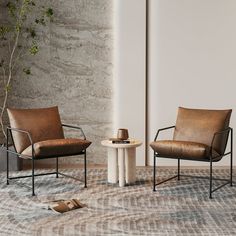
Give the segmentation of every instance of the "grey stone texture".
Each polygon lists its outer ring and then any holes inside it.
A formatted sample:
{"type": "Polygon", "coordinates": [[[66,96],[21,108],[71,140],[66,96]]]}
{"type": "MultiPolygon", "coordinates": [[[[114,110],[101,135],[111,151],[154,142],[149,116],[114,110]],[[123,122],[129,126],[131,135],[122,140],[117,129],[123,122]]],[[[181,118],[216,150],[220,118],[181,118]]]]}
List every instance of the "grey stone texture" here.
{"type": "MultiPolygon", "coordinates": [[[[9,102],[9,106],[21,108],[32,108],[45,107],[58,105],[63,123],[78,125],[83,128],[88,140],[93,142],[91,146],[88,150],[88,162],[93,163],[106,163],[106,149],[101,146],[100,141],[112,135],[112,103],[113,93],[112,89],[113,79],[113,66],[112,62],[113,52],[113,0],[61,0],[43,1],[43,3],[52,7],[55,13],[53,22],[47,27],[38,32],[41,34],[40,46],[40,51],[36,56],[30,57],[22,63],[31,64],[32,75],[28,77],[24,75],[20,72],[15,75],[9,102]]],[[[61,162],[79,162],[83,159],[78,158],[64,158],[61,162]]],[[[79,132],[72,130],[65,133],[69,136],[76,137],[79,132]]]]}

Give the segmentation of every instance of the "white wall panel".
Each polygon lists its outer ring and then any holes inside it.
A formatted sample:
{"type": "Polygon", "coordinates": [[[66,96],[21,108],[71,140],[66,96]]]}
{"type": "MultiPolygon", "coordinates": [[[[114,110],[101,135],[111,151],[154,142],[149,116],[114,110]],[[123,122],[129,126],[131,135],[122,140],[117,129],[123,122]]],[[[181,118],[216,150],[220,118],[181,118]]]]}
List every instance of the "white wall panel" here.
{"type": "MultiPolygon", "coordinates": [[[[115,0],[114,13],[114,27],[115,31],[114,42],[115,47],[114,52],[114,75],[115,79],[114,86],[114,133],[115,135],[118,128],[128,128],[130,136],[138,139],[144,142],[145,134],[145,37],[146,0],[115,0]]],[[[137,165],[145,165],[144,145],[137,149],[137,165]]]]}
{"type": "MultiPolygon", "coordinates": [[[[149,75],[149,141],[153,140],[157,128],[173,125],[175,122],[178,106],[197,108],[211,108],[215,109],[228,108],[233,108],[232,120],[231,125],[236,128],[236,65],[236,0],[149,0],[149,23],[150,40],[149,43],[149,75]]],[[[176,164],[174,160],[160,159],[158,161],[159,165],[172,165],[176,164]]],[[[188,165],[203,165],[203,163],[185,161],[183,164],[188,165]]],[[[224,165],[229,164],[229,160],[226,156],[219,164],[224,165]]],[[[149,164],[152,164],[152,153],[151,151],[148,159],[149,164]]],[[[166,135],[162,138],[168,138],[166,135]]]]}

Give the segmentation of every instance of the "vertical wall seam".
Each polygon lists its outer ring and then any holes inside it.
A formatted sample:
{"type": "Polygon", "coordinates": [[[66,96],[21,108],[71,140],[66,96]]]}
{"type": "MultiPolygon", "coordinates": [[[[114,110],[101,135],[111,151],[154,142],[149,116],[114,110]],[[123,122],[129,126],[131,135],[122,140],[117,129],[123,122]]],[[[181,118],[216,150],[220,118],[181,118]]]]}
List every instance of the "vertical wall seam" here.
{"type": "Polygon", "coordinates": [[[145,40],[145,144],[144,142],[145,148],[145,166],[147,166],[148,156],[148,80],[149,74],[148,67],[149,59],[148,61],[149,53],[148,55],[149,49],[148,51],[149,43],[148,45],[149,37],[149,0],[145,0],[146,2],[146,18],[145,40]]]}

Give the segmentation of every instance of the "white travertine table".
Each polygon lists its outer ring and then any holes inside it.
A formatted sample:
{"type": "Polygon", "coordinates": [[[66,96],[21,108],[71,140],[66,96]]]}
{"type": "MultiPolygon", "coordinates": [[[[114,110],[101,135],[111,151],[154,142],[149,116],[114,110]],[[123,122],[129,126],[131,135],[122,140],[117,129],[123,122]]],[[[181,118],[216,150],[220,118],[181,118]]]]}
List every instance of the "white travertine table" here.
{"type": "Polygon", "coordinates": [[[143,143],[137,140],[132,140],[131,143],[123,144],[125,143],[119,144],[114,144],[110,141],[108,140],[104,140],[100,143],[104,146],[108,147],[108,182],[111,183],[117,183],[119,179],[119,186],[124,188],[125,184],[125,183],[130,184],[135,182],[136,180],[136,147],[141,146],[142,144],[143,143]]]}

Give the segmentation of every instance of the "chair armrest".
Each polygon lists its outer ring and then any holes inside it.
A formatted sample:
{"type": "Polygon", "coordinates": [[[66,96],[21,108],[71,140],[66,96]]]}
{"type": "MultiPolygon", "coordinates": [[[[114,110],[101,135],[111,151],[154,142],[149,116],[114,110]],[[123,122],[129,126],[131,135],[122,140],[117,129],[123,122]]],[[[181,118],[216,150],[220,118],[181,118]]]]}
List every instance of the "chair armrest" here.
{"type": "MultiPolygon", "coordinates": [[[[225,129],[214,133],[211,144],[210,151],[211,149],[211,155],[212,153],[213,146],[216,136],[221,135],[228,133],[228,135],[230,131],[232,135],[232,130],[234,130],[230,127],[229,127],[225,129]]],[[[227,143],[226,144],[227,146],[227,143]]]]}
{"type": "Polygon", "coordinates": [[[158,130],[155,137],[154,141],[156,141],[157,138],[160,132],[166,130],[171,129],[176,127],[174,126],[169,126],[171,127],[167,127],[159,129],[158,130]]]}
{"type": "Polygon", "coordinates": [[[68,128],[80,130],[83,136],[84,140],[86,140],[86,137],[84,133],[82,128],[78,126],[70,125],[66,124],[62,124],[62,127],[67,127],[68,128]]]}
{"type": "MultiPolygon", "coordinates": [[[[34,158],[34,145],[31,134],[30,133],[30,132],[23,130],[15,128],[7,127],[7,152],[11,152],[9,151],[8,150],[8,136],[9,138],[8,133],[10,130],[11,134],[11,138],[12,136],[12,131],[21,133],[27,135],[29,140],[32,147],[32,158],[34,158]]],[[[15,149],[15,154],[19,155],[23,155],[20,153],[18,153],[15,147],[14,141],[12,137],[13,145],[15,149]]],[[[10,151],[13,153],[14,153],[14,152],[10,151]]]]}
{"type": "Polygon", "coordinates": [[[31,136],[30,132],[23,130],[15,128],[7,127],[7,131],[11,130],[9,131],[13,132],[12,131],[23,133],[27,135],[32,146],[34,144],[31,136]]]}

